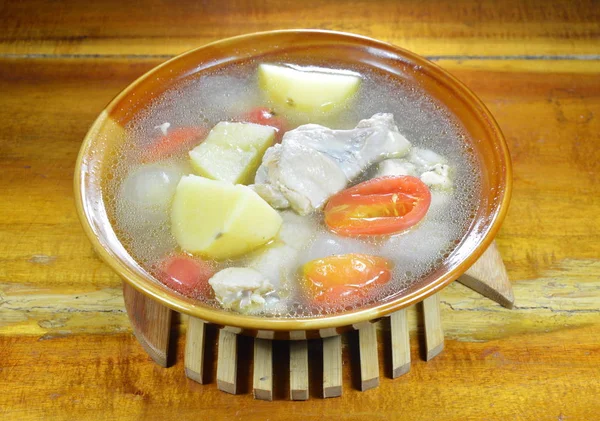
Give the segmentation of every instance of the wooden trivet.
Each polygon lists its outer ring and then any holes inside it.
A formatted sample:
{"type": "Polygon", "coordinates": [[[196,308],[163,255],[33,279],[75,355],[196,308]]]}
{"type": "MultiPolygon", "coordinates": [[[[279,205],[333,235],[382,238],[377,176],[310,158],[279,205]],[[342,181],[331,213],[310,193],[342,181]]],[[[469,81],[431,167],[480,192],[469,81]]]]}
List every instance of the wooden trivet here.
{"type": "MultiPolygon", "coordinates": [[[[173,311],[150,299],[123,282],[125,304],[134,334],[145,350],[156,363],[163,367],[167,366],[169,336],[173,311]]],[[[486,297],[508,308],[513,308],[514,298],[511,285],[496,245],[492,243],[481,257],[458,281],[486,297]]],[[[301,331],[289,341],[290,400],[307,400],[309,396],[309,372],[308,343],[301,331]]],[[[358,328],[361,380],[359,388],[363,391],[379,386],[379,360],[377,356],[378,345],[375,324],[367,323],[358,328]]],[[[254,338],[254,351],[253,395],[257,400],[273,400],[273,345],[270,339],[254,338]]],[[[222,328],[219,332],[217,368],[217,387],[224,392],[237,394],[237,335],[222,328]]],[[[325,398],[342,396],[342,354],[341,335],[322,338],[323,362],[323,376],[322,395],[325,398]]],[[[410,371],[410,346],[406,308],[390,315],[392,368],[391,377],[396,378],[410,371]]],[[[185,354],[185,375],[198,383],[203,383],[206,324],[202,320],[189,316],[185,354]]],[[[427,362],[438,355],[444,348],[444,336],[441,319],[439,292],[422,301],[424,320],[426,355],[427,362]]]]}

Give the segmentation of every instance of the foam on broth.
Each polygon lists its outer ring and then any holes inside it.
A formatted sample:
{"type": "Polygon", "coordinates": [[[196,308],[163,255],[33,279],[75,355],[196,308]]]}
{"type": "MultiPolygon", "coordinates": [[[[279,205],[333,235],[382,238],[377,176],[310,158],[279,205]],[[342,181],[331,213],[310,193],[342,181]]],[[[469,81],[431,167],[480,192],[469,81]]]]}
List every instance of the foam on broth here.
{"type": "MultiPolygon", "coordinates": [[[[306,317],[348,310],[398,294],[440,266],[464,236],[472,220],[480,187],[478,165],[460,125],[448,111],[407,80],[383,74],[364,65],[343,68],[362,74],[363,82],[354,102],[334,118],[315,122],[333,128],[352,128],[361,120],[382,112],[392,113],[400,132],[415,146],[432,150],[446,158],[453,171],[454,190],[449,198],[432,190],[432,204],[425,219],[409,231],[392,236],[366,239],[344,238],[331,233],[322,222],[322,212],[304,218],[313,229],[308,242],[299,252],[296,265],[299,270],[306,261],[330,255],[355,252],[383,256],[394,263],[392,281],[375,291],[361,304],[336,303],[325,307],[316,306],[304,297],[296,279],[288,280],[277,305],[271,306],[265,316],[278,317],[306,317]]],[[[134,259],[150,273],[156,274],[158,262],[179,247],[170,232],[168,211],[142,215],[135,212],[126,201],[118,200],[122,181],[141,164],[143,152],[161,132],[159,126],[168,121],[171,128],[201,125],[211,128],[220,121],[231,120],[257,106],[270,106],[260,92],[256,78],[257,63],[250,61],[190,79],[161,96],[126,126],[128,137],[119,152],[108,185],[108,209],[117,235],[134,259]]],[[[158,162],[183,174],[192,173],[186,149],[166,160],[158,162]]],[[[245,265],[249,257],[215,263],[217,268],[245,265]]],[[[220,309],[216,300],[198,296],[198,300],[220,309]]],[[[296,125],[310,121],[295,121],[296,125]]]]}

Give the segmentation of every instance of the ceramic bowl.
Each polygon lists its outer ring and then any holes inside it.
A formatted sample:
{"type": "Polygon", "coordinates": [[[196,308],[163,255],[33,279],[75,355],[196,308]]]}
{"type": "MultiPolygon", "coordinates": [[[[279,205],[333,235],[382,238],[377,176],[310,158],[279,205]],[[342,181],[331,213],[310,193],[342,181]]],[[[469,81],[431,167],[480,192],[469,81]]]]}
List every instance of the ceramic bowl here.
{"type": "Polygon", "coordinates": [[[415,303],[440,290],[464,273],[482,254],[491,243],[501,224],[508,207],[511,189],[511,167],[508,149],[500,129],[482,102],[464,85],[448,73],[420,56],[393,45],[361,36],[337,32],[310,30],[284,30],[244,35],[212,43],[173,58],[143,75],[124,90],[102,111],[84,139],[76,166],[74,183],[77,209],[84,229],[97,252],[124,280],[143,293],[173,309],[243,334],[280,339],[329,336],[377,319],[415,303]],[[118,239],[110,223],[104,198],[108,168],[116,157],[115,150],[124,137],[124,125],[158,96],[182,80],[222,66],[250,59],[266,61],[283,55],[292,59],[320,62],[331,60],[341,63],[362,63],[418,86],[449,109],[462,125],[473,150],[479,161],[482,187],[476,214],[465,238],[434,272],[416,282],[400,295],[354,310],[331,315],[300,319],[266,318],[243,315],[206,306],[171,291],[155,280],[130,256],[118,239]]]}

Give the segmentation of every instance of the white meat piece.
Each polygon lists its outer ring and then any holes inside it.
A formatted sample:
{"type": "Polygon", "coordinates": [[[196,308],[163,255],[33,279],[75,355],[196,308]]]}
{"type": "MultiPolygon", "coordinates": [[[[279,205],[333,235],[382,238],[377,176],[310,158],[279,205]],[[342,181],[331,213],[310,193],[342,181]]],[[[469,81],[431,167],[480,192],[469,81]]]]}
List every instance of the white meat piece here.
{"type": "Polygon", "coordinates": [[[395,124],[392,114],[376,114],[369,119],[360,121],[356,128],[351,130],[334,130],[315,124],[307,124],[285,133],[282,143],[269,148],[257,173],[255,184],[269,183],[288,200],[292,208],[301,215],[308,214],[324,205],[328,198],[342,190],[369,166],[386,158],[405,156],[412,146],[399,132],[395,124]]]}
{"type": "Polygon", "coordinates": [[[221,270],[211,277],[209,282],[215,293],[216,298],[224,308],[233,310],[243,313],[257,312],[263,309],[267,302],[266,298],[268,294],[274,290],[272,284],[260,273],[256,269],[232,267],[221,270]]]}
{"type": "Polygon", "coordinates": [[[263,156],[261,166],[259,166],[255,175],[255,185],[266,184],[269,182],[269,178],[268,167],[275,165],[275,161],[280,158],[279,157],[281,145],[279,143],[267,148],[263,156]]]}
{"type": "Polygon", "coordinates": [[[447,164],[446,158],[428,149],[413,147],[408,157],[409,162],[415,165],[422,181],[432,189],[447,190],[451,190],[453,186],[450,175],[450,168],[447,164]]]}
{"type": "Polygon", "coordinates": [[[401,176],[405,175],[414,176],[418,176],[417,168],[414,164],[404,159],[386,159],[378,164],[376,172],[374,177],[395,176],[401,176]]]}
{"type": "Polygon", "coordinates": [[[268,182],[288,200],[292,208],[301,215],[307,215],[320,206],[332,195],[344,189],[349,182],[344,173],[332,159],[311,147],[295,141],[293,137],[289,137],[293,140],[286,141],[285,137],[289,132],[284,135],[282,146],[271,155],[272,159],[263,163],[267,168],[268,182]]]}
{"type": "Polygon", "coordinates": [[[446,164],[447,160],[442,156],[431,150],[415,147],[410,150],[407,160],[417,166],[417,170],[422,173],[423,172],[432,170],[436,164],[446,164]]]}
{"type": "Polygon", "coordinates": [[[290,207],[289,202],[279,189],[268,183],[269,178],[268,169],[278,157],[281,144],[277,144],[269,148],[268,148],[263,156],[262,165],[259,167],[255,176],[255,184],[248,186],[253,189],[253,190],[273,207],[277,209],[286,209],[290,207]]]}
{"type": "Polygon", "coordinates": [[[433,189],[448,190],[452,189],[453,185],[449,175],[449,166],[444,164],[437,164],[433,166],[432,171],[427,171],[421,174],[420,179],[429,187],[433,189]]]}
{"type": "Polygon", "coordinates": [[[278,209],[286,209],[290,207],[290,203],[282,193],[271,184],[254,184],[248,186],[256,192],[259,196],[270,204],[273,208],[278,209]]]}

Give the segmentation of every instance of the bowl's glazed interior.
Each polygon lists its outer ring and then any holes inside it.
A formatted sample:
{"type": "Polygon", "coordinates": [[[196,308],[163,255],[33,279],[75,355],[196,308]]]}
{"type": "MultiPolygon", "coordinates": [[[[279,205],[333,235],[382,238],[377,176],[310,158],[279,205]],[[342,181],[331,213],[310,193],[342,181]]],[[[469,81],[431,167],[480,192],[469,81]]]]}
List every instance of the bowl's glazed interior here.
{"type": "Polygon", "coordinates": [[[237,37],[210,44],[172,59],[142,76],[116,97],[99,116],[84,140],[75,170],[75,193],[78,212],[85,230],[98,253],[126,281],[139,290],[173,309],[219,325],[239,327],[244,332],[252,334],[259,330],[278,331],[340,329],[380,317],[419,301],[441,289],[467,270],[491,243],[506,213],[511,189],[511,170],[508,149],[499,128],[486,108],[467,88],[446,72],[417,55],[388,44],[355,35],[323,31],[290,30],[268,32],[237,37]],[[118,239],[109,221],[104,196],[106,176],[117,147],[124,139],[124,125],[156,98],[185,78],[197,76],[201,72],[252,58],[263,62],[275,55],[305,62],[334,60],[338,63],[361,63],[420,86],[426,93],[446,106],[459,120],[479,162],[481,173],[481,192],[476,215],[465,238],[437,269],[402,293],[389,299],[351,311],[313,318],[289,319],[264,318],[238,314],[210,307],[179,295],[155,281],[128,253],[118,239]]]}

